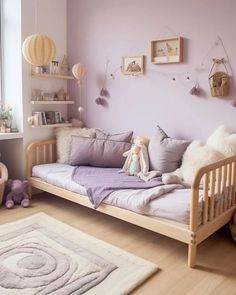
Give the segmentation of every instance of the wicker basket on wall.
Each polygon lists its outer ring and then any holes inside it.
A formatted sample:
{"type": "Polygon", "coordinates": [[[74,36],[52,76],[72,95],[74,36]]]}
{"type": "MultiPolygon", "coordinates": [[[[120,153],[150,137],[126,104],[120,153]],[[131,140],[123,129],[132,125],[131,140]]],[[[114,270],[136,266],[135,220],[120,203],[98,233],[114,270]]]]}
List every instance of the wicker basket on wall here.
{"type": "Polygon", "coordinates": [[[229,77],[230,79],[228,72],[224,59],[213,59],[213,64],[210,71],[209,76],[209,81],[211,93],[212,97],[223,97],[228,95],[229,91],[229,77]],[[216,65],[222,64],[225,68],[226,72],[220,71],[212,73],[216,65]]]}

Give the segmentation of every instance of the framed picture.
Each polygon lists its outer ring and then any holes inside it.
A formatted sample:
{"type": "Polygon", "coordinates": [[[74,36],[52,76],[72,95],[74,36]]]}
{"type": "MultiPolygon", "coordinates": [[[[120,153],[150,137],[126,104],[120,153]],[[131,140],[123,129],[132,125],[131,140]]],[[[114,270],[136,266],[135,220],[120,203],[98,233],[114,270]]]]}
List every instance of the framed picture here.
{"type": "Polygon", "coordinates": [[[128,75],[139,75],[144,73],[144,65],[143,60],[144,62],[144,56],[142,55],[135,55],[133,56],[124,56],[122,60],[122,70],[123,74],[128,75]]]}
{"type": "Polygon", "coordinates": [[[177,63],[178,63],[182,62],[183,50],[183,38],[181,37],[171,37],[173,38],[168,38],[153,40],[151,42],[151,62],[155,64],[177,63]]]}

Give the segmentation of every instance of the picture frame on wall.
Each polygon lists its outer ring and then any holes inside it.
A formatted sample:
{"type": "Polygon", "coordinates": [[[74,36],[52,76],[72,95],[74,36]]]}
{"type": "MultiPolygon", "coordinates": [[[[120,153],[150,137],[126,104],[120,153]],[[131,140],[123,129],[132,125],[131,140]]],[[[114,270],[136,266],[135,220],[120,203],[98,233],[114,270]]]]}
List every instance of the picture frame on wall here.
{"type": "Polygon", "coordinates": [[[177,37],[173,37],[165,38],[154,40],[151,41],[151,62],[154,64],[163,64],[174,63],[178,63],[182,62],[183,58],[183,38],[179,36],[177,37]]]}
{"type": "Polygon", "coordinates": [[[132,55],[130,56],[123,56],[122,61],[122,73],[125,75],[142,75],[144,72],[144,56],[142,55],[132,55]]]}

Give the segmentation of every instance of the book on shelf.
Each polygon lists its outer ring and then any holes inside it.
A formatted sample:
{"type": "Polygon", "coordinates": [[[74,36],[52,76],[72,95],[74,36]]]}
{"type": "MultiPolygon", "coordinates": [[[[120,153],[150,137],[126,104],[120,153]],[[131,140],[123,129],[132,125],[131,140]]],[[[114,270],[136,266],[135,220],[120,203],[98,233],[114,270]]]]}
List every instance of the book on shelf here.
{"type": "Polygon", "coordinates": [[[61,112],[55,111],[44,111],[40,112],[33,112],[33,116],[36,118],[35,121],[35,125],[45,125],[58,124],[63,123],[62,115],[61,112]]]}

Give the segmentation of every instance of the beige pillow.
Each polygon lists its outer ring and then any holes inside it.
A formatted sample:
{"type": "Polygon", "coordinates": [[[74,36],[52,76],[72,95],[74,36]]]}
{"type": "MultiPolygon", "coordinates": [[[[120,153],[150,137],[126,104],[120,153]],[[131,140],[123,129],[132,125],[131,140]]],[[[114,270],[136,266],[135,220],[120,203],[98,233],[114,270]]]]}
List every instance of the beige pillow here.
{"type": "Polygon", "coordinates": [[[71,139],[72,135],[76,136],[80,136],[94,138],[96,134],[95,129],[91,128],[92,129],[84,128],[64,127],[58,127],[60,128],[56,128],[55,134],[56,132],[57,146],[57,162],[59,163],[68,164],[69,162],[69,156],[71,143],[71,139]]]}

